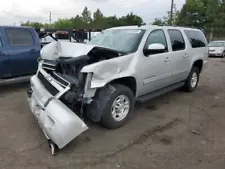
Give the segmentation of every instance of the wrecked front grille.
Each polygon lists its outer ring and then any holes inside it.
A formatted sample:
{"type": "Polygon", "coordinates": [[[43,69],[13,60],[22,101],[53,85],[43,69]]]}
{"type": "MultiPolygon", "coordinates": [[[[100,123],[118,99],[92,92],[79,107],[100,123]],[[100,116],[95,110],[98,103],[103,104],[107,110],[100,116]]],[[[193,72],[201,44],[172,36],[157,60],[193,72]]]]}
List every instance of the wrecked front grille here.
{"type": "Polygon", "coordinates": [[[71,84],[69,83],[71,82],[69,82],[61,75],[55,72],[54,72],[51,74],[52,76],[57,82],[59,84],[63,87],[65,87],[71,84]]]}
{"type": "Polygon", "coordinates": [[[38,72],[38,75],[37,75],[39,79],[47,91],[53,95],[54,96],[59,93],[59,90],[57,89],[47,80],[45,78],[41,72],[38,72]]]}
{"type": "Polygon", "coordinates": [[[57,63],[54,61],[48,60],[44,60],[44,62],[42,64],[42,68],[47,71],[50,70],[51,71],[55,71],[57,66],[57,63]]]}

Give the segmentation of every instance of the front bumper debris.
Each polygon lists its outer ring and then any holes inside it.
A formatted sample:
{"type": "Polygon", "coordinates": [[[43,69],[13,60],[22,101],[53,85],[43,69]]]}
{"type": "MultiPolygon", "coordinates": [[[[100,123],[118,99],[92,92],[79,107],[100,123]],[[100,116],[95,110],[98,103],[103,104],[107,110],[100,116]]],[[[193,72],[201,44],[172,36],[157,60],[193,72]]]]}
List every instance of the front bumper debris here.
{"type": "MultiPolygon", "coordinates": [[[[30,81],[31,85],[31,89],[27,91],[28,101],[31,111],[35,117],[40,127],[43,131],[47,139],[58,146],[59,149],[61,149],[65,146],[71,141],[83,132],[88,129],[88,128],[84,122],[72,111],[58,99],[58,96],[62,95],[65,89],[59,89],[59,93],[55,96],[52,96],[43,86],[43,85],[36,75],[31,77],[30,81]]],[[[54,84],[54,80],[52,77],[49,83],[54,84]]],[[[57,87],[56,85],[53,86],[57,87]]]]}

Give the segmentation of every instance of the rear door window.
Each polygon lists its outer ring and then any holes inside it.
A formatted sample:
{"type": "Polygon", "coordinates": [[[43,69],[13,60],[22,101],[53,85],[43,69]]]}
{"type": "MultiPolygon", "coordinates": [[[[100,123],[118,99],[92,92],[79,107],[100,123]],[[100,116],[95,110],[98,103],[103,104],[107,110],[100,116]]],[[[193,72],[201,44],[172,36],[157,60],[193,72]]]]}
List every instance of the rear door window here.
{"type": "Polygon", "coordinates": [[[169,34],[172,47],[172,50],[175,51],[180,51],[185,49],[185,42],[182,34],[179,30],[175,30],[172,29],[168,30],[168,32],[169,34]]]}
{"type": "Polygon", "coordinates": [[[207,42],[203,34],[204,33],[199,32],[201,31],[190,30],[186,30],[184,31],[189,40],[190,44],[191,44],[192,48],[197,48],[206,47],[207,42]]]}
{"type": "Polygon", "coordinates": [[[10,46],[14,47],[17,46],[29,46],[34,44],[34,40],[32,35],[30,31],[26,29],[13,29],[9,28],[11,29],[6,29],[6,35],[10,46]]]}

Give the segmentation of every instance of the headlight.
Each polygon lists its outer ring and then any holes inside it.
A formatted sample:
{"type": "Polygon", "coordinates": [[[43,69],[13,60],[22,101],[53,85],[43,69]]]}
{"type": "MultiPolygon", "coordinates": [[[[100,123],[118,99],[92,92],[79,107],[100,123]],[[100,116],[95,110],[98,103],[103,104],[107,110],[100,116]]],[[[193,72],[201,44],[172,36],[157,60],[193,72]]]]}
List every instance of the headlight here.
{"type": "Polygon", "coordinates": [[[93,75],[92,71],[91,73],[88,73],[86,77],[85,87],[85,91],[89,89],[88,88],[91,86],[91,82],[93,75]]]}

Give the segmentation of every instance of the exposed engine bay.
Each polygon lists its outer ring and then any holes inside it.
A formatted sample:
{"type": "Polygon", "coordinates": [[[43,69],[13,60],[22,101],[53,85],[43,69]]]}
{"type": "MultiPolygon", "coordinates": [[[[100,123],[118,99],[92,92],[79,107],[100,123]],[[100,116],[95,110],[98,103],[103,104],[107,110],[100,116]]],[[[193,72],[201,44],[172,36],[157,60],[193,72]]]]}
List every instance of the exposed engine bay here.
{"type": "Polygon", "coordinates": [[[69,82],[71,90],[70,90],[63,95],[60,99],[63,103],[69,107],[72,111],[77,113],[81,117],[83,113],[83,108],[84,104],[90,104],[92,98],[88,99],[83,97],[85,84],[86,83],[87,73],[85,73],[81,72],[82,68],[86,66],[94,63],[103,61],[121,56],[125,54],[117,51],[101,47],[95,47],[86,54],[87,55],[82,55],[74,57],[64,56],[60,56],[56,59],[55,60],[43,59],[42,62],[42,68],[63,86],[66,87],[65,81],[69,82]]]}

